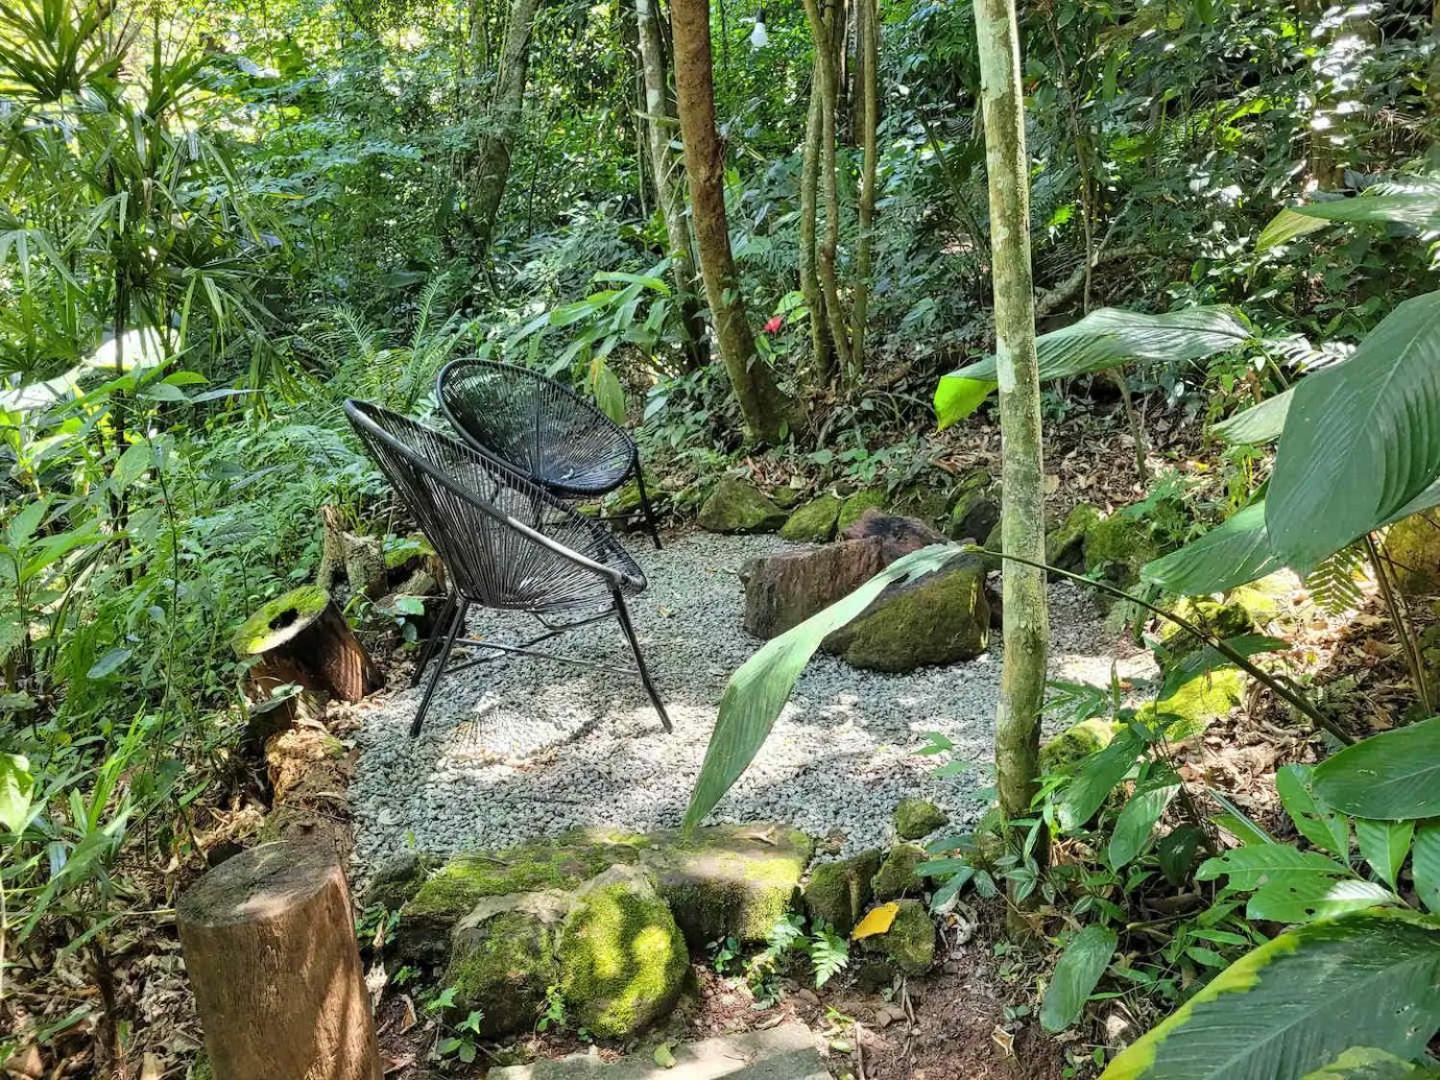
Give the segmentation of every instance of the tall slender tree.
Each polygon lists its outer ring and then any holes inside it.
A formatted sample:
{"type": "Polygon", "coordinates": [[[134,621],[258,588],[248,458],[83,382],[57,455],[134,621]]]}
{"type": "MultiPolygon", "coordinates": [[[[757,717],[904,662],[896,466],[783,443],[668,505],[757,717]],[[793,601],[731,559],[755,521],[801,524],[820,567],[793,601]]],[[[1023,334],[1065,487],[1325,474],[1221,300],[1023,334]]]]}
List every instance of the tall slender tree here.
{"type": "Polygon", "coordinates": [[[673,136],[678,132],[678,120],[669,84],[664,42],[657,13],[657,0],[635,0],[644,94],[645,126],[648,136],[648,148],[658,207],[666,229],[673,274],[678,291],[687,358],[693,367],[705,363],[704,329],[694,294],[699,278],[693,253],[689,224],[686,217],[681,158],[672,151],[673,136]]]}
{"type": "Polygon", "coordinates": [[[716,124],[713,68],[708,0],[674,0],[672,11],[677,100],[694,227],[703,276],[720,352],[740,405],[749,438],[759,442],[775,442],[783,437],[788,423],[789,406],[767,364],[758,357],[732,256],[724,198],[724,155],[716,124]]]}
{"type": "MultiPolygon", "coordinates": [[[[1002,550],[1039,564],[1044,562],[1043,472],[1040,401],[1029,230],[1028,168],[1020,78],[1019,38],[1014,0],[974,0],[982,86],[981,90],[989,193],[997,366],[1003,459],[1002,550]]],[[[1004,567],[1002,692],[996,724],[995,751],[999,805],[1006,818],[1022,817],[1029,809],[1038,770],[1038,743],[1049,634],[1043,570],[1011,561],[1004,567]]]]}

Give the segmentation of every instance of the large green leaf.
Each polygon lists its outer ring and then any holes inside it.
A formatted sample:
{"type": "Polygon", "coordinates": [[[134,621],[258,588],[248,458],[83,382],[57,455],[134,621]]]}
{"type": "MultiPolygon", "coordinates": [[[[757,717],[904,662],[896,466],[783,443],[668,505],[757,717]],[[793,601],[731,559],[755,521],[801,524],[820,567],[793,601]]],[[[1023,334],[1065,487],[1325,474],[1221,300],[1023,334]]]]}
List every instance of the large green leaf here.
{"type": "Polygon", "coordinates": [[[1393,889],[1397,887],[1397,877],[1409,851],[1414,833],[1414,822],[1409,820],[1397,822],[1382,821],[1360,818],[1355,821],[1356,838],[1362,856],[1375,872],[1393,889]]]}
{"type": "Polygon", "coordinates": [[[1195,873],[1198,881],[1209,881],[1227,875],[1230,888],[1251,893],[1245,913],[1252,920],[1298,923],[1398,901],[1387,888],[1356,878],[1347,867],[1317,852],[1301,851],[1289,845],[1263,843],[1248,845],[1206,860],[1195,873]]]}
{"type": "Polygon", "coordinates": [[[1281,561],[1305,574],[1332,552],[1381,525],[1423,492],[1440,476],[1440,291],[1403,301],[1367,336],[1352,356],[1313,373],[1297,384],[1278,447],[1266,503],[1265,516],[1271,550],[1281,561]]]}
{"type": "Polygon", "coordinates": [[[1284,209],[1264,228],[1257,240],[1257,249],[1261,251],[1299,236],[1314,232],[1334,222],[1395,224],[1425,232],[1440,230],[1440,197],[1433,192],[1411,191],[1395,191],[1387,194],[1368,195],[1315,203],[1284,209]]]}
{"type": "Polygon", "coordinates": [[[1180,783],[1167,775],[1136,790],[1119,814],[1108,845],[1108,857],[1112,868],[1118,870],[1132,861],[1143,849],[1156,823],[1180,788],[1180,783]]]}
{"type": "Polygon", "coordinates": [[[1056,821],[1062,831],[1071,831],[1085,824],[1101,806],[1114,788],[1128,773],[1145,744],[1133,725],[1118,733],[1105,748],[1087,757],[1054,801],[1056,821]]]}
{"type": "Polygon", "coordinates": [[[1346,1051],[1328,1065],[1305,1076],[1303,1080],[1433,1080],[1440,1075],[1440,1071],[1413,1064],[1387,1052],[1371,1047],[1355,1047],[1346,1051]]]}
{"type": "Polygon", "coordinates": [[[1440,913],[1440,820],[1428,820],[1419,823],[1414,837],[1412,864],[1412,873],[1415,889],[1421,903],[1431,912],[1440,913]]]}
{"type": "Polygon", "coordinates": [[[1411,914],[1365,911],[1296,928],[1255,949],[1225,970],[1171,1016],[1115,1058],[1100,1080],[1297,1080],[1332,1062],[1350,1046],[1370,1046],[1410,1059],[1420,1054],[1440,1024],[1440,931],[1411,914]]]}
{"type": "Polygon", "coordinates": [[[1279,568],[1281,564],[1271,550],[1266,525],[1266,509],[1263,501],[1240,510],[1220,525],[1180,549],[1147,564],[1141,570],[1142,581],[1154,584],[1175,595],[1192,596],[1227,590],[1257,579],[1279,568]]]}
{"type": "MultiPolygon", "coordinates": [[[[1112,308],[1100,308],[1074,324],[1038,337],[1036,342],[1040,380],[1048,380],[1103,370],[1136,361],[1181,362],[1202,359],[1240,346],[1254,339],[1254,334],[1238,311],[1226,306],[1188,308],[1158,316],[1112,308]]],[[[997,385],[997,361],[993,355],[942,377],[935,391],[935,409],[941,429],[973,413],[997,385]]]]}
{"type": "Polygon", "coordinates": [[[935,571],[965,552],[957,545],[935,544],[902,557],[847,596],[765,644],[733,674],[722,697],[716,721],[685,817],[687,827],[702,821],[744,771],[763,744],[790,695],[799,674],[826,636],[861,614],[886,587],[935,571]]]}
{"type": "Polygon", "coordinates": [[[1043,1001],[1040,1016],[1042,1026],[1049,1032],[1058,1032],[1073,1024],[1079,1017],[1086,1001],[1106,969],[1118,943],[1115,930],[1092,923],[1080,931],[1067,947],[1057,964],[1043,1001]]]}
{"type": "Polygon", "coordinates": [[[1341,815],[1333,813],[1315,798],[1311,789],[1313,769],[1307,765],[1292,764],[1283,767],[1275,772],[1275,786],[1283,806],[1300,834],[1312,844],[1344,860],[1348,860],[1349,844],[1349,828],[1346,819],[1341,815]]]}
{"type": "Polygon", "coordinates": [[[1377,735],[1345,748],[1317,766],[1313,775],[1315,793],[1333,808],[1353,816],[1397,821],[1440,816],[1440,716],[1377,735]]]}
{"type": "Polygon", "coordinates": [[[0,755],[0,825],[13,832],[20,831],[28,819],[34,783],[27,758],[20,755],[4,753],[0,755]]]}
{"type": "Polygon", "coordinates": [[[1263,444],[1279,438],[1283,430],[1295,390],[1293,386],[1215,425],[1212,430],[1214,434],[1231,444],[1263,444]]]}

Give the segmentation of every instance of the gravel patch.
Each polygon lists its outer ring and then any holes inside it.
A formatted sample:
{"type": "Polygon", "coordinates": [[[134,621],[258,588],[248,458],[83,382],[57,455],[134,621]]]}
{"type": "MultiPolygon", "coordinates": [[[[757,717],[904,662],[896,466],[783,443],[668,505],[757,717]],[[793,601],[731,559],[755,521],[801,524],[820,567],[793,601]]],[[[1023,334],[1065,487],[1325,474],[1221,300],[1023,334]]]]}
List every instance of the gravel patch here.
{"type": "MultiPolygon", "coordinates": [[[[360,868],[408,848],[436,851],[500,847],[577,826],[606,825],[637,831],[676,825],[681,820],[715,720],[717,704],[729,675],[761,645],[740,626],[743,597],[736,573],[745,559],[791,547],[776,537],[723,537],[700,533],[677,538],[658,553],[638,540],[632,546],[650,581],[650,589],[630,602],[638,636],[676,730],[666,736],[637,678],[535,660],[500,659],[443,679],[419,739],[407,736],[421,689],[392,691],[360,706],[356,737],[362,756],[351,791],[360,868]]],[[[713,821],[779,820],[817,836],[841,833],[848,852],[888,841],[892,807],[907,794],[931,798],[962,825],[983,813],[1000,679],[999,651],[964,664],[896,676],[860,671],[821,653],[811,661],[761,753],[713,814],[713,821]],[[944,780],[932,774],[943,758],[916,755],[928,732],[943,733],[972,767],[944,780]]],[[[1090,599],[1065,582],[1050,587],[1053,677],[1106,682],[1114,659],[1122,657],[1122,673],[1141,670],[1149,654],[1117,648],[1090,599]]],[[[632,661],[617,624],[608,620],[558,638],[558,650],[621,666],[632,661]]],[[[471,635],[515,642],[535,633],[529,617],[485,611],[472,615],[471,635]]]]}

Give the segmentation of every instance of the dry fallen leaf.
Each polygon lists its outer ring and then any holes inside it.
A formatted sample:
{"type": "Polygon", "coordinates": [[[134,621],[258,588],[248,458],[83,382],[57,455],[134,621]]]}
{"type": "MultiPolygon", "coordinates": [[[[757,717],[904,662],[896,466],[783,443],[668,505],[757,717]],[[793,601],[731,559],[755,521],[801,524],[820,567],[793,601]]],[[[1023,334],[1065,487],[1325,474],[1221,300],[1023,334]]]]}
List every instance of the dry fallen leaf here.
{"type": "Polygon", "coordinates": [[[853,930],[851,936],[853,940],[857,940],[886,933],[894,922],[899,910],[899,903],[892,901],[878,906],[870,911],[853,930]]]}
{"type": "Polygon", "coordinates": [[[992,1040],[1002,1051],[1006,1057],[1013,1057],[1014,1035],[997,1024],[992,1031],[992,1040]]]}

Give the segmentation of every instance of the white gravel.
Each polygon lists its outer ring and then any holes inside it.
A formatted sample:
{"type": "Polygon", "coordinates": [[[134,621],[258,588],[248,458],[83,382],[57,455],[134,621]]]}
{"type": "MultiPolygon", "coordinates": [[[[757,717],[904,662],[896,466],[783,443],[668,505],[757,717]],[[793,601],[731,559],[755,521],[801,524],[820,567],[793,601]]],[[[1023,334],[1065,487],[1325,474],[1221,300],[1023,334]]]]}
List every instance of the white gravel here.
{"type": "MultiPolygon", "coordinates": [[[[356,741],[363,753],[351,791],[360,868],[403,850],[447,851],[498,847],[577,826],[603,825],[642,830],[679,824],[702,759],[727,677],[761,644],[741,629],[742,591],[736,572],[747,558],[788,548],[776,537],[722,537],[701,533],[674,539],[659,553],[637,538],[630,545],[651,580],[648,591],[630,601],[638,636],[676,730],[666,736],[637,678],[529,659],[504,658],[443,679],[419,739],[407,736],[421,689],[391,691],[361,706],[356,741]]],[[[847,852],[887,840],[893,805],[905,795],[927,796],[948,809],[957,824],[973,820],[985,808],[976,791],[987,786],[1000,671],[999,651],[960,665],[895,676],[862,672],[822,653],[810,662],[763,750],[713,814],[715,821],[780,820],[818,836],[841,832],[847,852]],[[931,775],[944,758],[918,756],[927,732],[941,732],[974,767],[951,779],[931,775]]],[[[1075,587],[1051,585],[1052,675],[1107,682],[1113,657],[1130,654],[1127,670],[1144,661],[1103,633],[1096,608],[1075,587]]],[[[608,620],[558,638],[558,650],[628,666],[630,655],[616,623],[608,620]]],[[[515,642],[536,633],[530,618],[485,611],[472,616],[471,634],[515,642]]]]}

